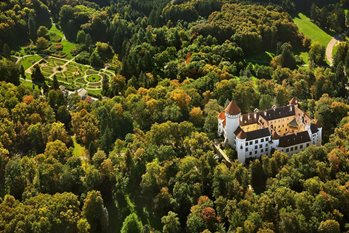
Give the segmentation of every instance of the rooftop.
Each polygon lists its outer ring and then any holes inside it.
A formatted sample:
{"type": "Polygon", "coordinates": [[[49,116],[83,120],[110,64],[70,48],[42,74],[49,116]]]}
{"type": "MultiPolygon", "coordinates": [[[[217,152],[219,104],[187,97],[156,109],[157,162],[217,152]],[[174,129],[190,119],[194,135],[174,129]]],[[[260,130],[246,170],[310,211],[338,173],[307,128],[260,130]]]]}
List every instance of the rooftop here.
{"type": "Polygon", "coordinates": [[[310,138],[308,133],[307,131],[303,131],[301,132],[284,136],[280,137],[279,142],[279,147],[287,147],[291,146],[308,142],[310,142],[310,138]]]}
{"type": "Polygon", "coordinates": [[[225,107],[225,112],[229,114],[230,115],[237,115],[241,113],[241,109],[238,106],[235,101],[230,101],[230,102],[226,108],[225,107]]]}
{"type": "Polygon", "coordinates": [[[294,115],[295,115],[295,110],[294,106],[290,105],[292,106],[287,106],[277,107],[270,109],[266,111],[262,114],[260,115],[264,118],[269,121],[270,120],[272,120],[287,117],[294,115]]]}

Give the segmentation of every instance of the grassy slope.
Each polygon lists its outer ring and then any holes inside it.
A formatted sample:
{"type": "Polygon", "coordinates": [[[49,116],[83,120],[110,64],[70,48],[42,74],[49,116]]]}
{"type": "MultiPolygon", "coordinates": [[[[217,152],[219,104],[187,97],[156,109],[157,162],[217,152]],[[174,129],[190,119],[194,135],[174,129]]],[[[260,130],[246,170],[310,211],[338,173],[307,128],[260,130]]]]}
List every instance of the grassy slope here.
{"type": "Polygon", "coordinates": [[[58,29],[55,24],[52,24],[52,26],[49,31],[50,38],[52,42],[55,42],[62,41],[60,42],[63,46],[63,53],[66,54],[66,58],[69,59],[70,59],[74,56],[71,53],[72,50],[76,48],[77,45],[65,39],[63,32],[58,29]]]}
{"type": "Polygon", "coordinates": [[[312,40],[312,42],[317,42],[324,46],[328,46],[327,45],[331,39],[331,36],[324,31],[311,21],[308,17],[301,13],[299,13],[298,16],[293,19],[295,24],[298,26],[300,33],[301,31],[304,35],[312,40]]]}
{"type": "MultiPolygon", "coordinates": [[[[326,47],[330,40],[331,40],[331,36],[324,31],[311,21],[307,16],[302,13],[299,13],[293,20],[294,22],[297,26],[300,32],[310,39],[311,39],[312,43],[317,42],[326,47]]],[[[309,60],[309,57],[308,52],[300,52],[299,55],[303,61],[307,64],[309,60]]]]}

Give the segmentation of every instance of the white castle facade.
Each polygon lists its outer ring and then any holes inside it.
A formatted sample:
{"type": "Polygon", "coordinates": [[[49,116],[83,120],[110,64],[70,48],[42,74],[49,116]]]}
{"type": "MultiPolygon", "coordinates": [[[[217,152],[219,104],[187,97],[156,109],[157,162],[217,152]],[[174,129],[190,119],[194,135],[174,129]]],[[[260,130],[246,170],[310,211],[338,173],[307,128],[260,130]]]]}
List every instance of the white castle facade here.
{"type": "Polygon", "coordinates": [[[298,102],[296,98],[292,98],[288,105],[280,107],[273,106],[271,110],[261,111],[257,109],[252,113],[242,115],[240,109],[234,101],[230,102],[223,112],[218,115],[218,135],[224,137],[224,142],[236,149],[239,162],[244,163],[247,158],[257,158],[263,155],[271,155],[275,150],[279,150],[291,155],[300,151],[313,144],[321,145],[322,139],[322,128],[317,125],[309,116],[298,107],[298,102]]]}

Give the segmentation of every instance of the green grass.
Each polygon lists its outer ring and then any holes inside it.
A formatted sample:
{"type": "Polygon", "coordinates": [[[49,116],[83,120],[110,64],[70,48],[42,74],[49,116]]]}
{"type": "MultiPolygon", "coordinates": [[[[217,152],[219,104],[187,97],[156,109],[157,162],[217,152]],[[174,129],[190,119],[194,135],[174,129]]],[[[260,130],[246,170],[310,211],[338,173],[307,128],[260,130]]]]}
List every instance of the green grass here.
{"type": "Polygon", "coordinates": [[[101,90],[88,90],[88,94],[94,97],[99,97],[101,94],[101,90]]]}
{"type": "Polygon", "coordinates": [[[96,74],[91,75],[87,76],[87,81],[90,82],[99,82],[101,80],[101,76],[96,74]]]}
{"type": "Polygon", "coordinates": [[[49,36],[51,41],[53,42],[57,42],[61,41],[63,37],[63,33],[57,28],[55,24],[52,24],[52,26],[49,30],[49,36]]]}
{"type": "Polygon", "coordinates": [[[274,54],[270,52],[266,51],[265,52],[255,55],[249,57],[245,60],[248,62],[260,64],[269,65],[272,58],[273,58],[274,54]]]}
{"type": "Polygon", "coordinates": [[[72,137],[73,143],[73,147],[74,145],[73,151],[73,155],[77,157],[84,156],[86,155],[85,150],[85,148],[79,144],[77,143],[76,138],[75,136],[72,137]]]}
{"type": "Polygon", "coordinates": [[[299,29],[299,31],[303,33],[304,35],[312,40],[312,43],[317,42],[324,46],[328,46],[327,45],[331,39],[331,36],[324,31],[311,21],[308,17],[301,13],[299,13],[293,20],[299,29]]]}
{"type": "Polygon", "coordinates": [[[58,29],[55,24],[52,24],[52,26],[49,31],[50,38],[52,42],[60,42],[58,43],[62,44],[63,48],[62,52],[67,56],[64,56],[68,59],[71,59],[73,56],[71,52],[76,48],[77,44],[71,42],[65,39],[64,36],[63,32],[58,29]]]}
{"type": "Polygon", "coordinates": [[[42,57],[38,55],[34,55],[27,57],[23,58],[20,62],[21,66],[22,64],[25,70],[32,66],[35,62],[39,61],[42,57]]]}
{"type": "Polygon", "coordinates": [[[332,52],[332,56],[334,57],[338,50],[338,47],[340,43],[339,43],[335,45],[332,52]]]}
{"type": "Polygon", "coordinates": [[[72,51],[76,48],[77,44],[70,42],[66,40],[64,40],[60,43],[63,45],[63,49],[62,51],[66,56],[67,59],[69,59],[73,58],[72,51]]]}

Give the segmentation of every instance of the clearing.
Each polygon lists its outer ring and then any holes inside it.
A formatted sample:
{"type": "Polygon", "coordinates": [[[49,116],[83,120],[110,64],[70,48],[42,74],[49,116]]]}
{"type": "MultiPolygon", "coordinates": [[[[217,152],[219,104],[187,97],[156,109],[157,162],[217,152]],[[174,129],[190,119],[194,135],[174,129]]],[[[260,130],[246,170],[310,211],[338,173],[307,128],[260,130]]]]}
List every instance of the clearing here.
{"type": "Polygon", "coordinates": [[[303,33],[304,35],[312,40],[312,42],[317,42],[326,47],[327,45],[330,41],[332,37],[324,31],[311,21],[308,17],[301,13],[300,13],[293,19],[299,30],[299,31],[303,33]]]}

